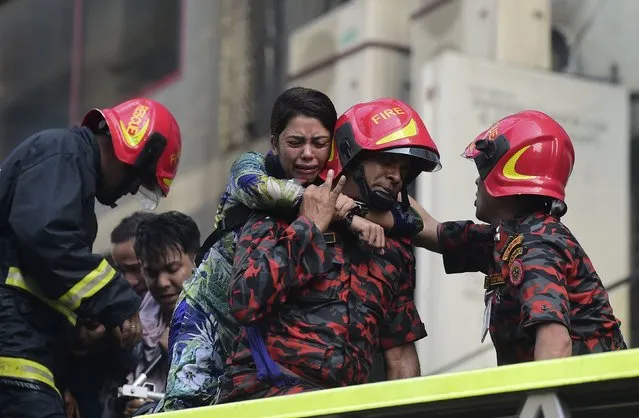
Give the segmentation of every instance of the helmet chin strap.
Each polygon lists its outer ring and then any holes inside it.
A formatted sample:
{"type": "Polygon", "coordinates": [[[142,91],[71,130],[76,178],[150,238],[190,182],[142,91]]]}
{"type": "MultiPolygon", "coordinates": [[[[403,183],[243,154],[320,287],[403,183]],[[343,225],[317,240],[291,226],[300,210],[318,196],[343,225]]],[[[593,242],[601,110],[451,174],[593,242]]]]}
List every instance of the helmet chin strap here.
{"type": "MultiPolygon", "coordinates": [[[[359,189],[364,203],[366,203],[371,210],[382,212],[388,212],[398,201],[390,194],[383,191],[377,191],[379,190],[372,191],[365,180],[363,167],[360,163],[353,173],[353,178],[359,189]]],[[[402,190],[402,194],[403,200],[407,201],[407,195],[405,198],[404,194],[405,186],[402,190]]]]}

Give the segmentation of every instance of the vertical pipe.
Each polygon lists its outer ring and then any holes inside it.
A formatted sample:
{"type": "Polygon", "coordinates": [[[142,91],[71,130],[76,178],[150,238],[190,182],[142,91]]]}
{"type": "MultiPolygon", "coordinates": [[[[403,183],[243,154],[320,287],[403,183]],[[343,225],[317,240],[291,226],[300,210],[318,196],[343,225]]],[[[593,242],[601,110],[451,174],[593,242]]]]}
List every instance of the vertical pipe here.
{"type": "Polygon", "coordinates": [[[70,66],[70,80],[69,103],[69,109],[68,113],[69,121],[69,126],[77,122],[78,112],[81,95],[81,88],[83,68],[84,48],[84,0],[74,0],[73,15],[73,29],[72,46],[70,66]]]}

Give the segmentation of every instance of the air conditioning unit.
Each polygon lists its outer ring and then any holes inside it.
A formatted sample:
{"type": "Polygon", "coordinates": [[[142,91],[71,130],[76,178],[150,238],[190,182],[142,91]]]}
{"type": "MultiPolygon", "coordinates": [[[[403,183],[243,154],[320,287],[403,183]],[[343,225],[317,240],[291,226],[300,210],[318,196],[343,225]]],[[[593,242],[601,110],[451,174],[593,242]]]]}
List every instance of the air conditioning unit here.
{"type": "MultiPolygon", "coordinates": [[[[443,168],[435,173],[424,173],[417,178],[416,199],[439,221],[475,219],[475,180],[478,176],[475,164],[460,156],[467,145],[481,132],[503,116],[527,109],[537,109],[550,115],[560,122],[571,137],[575,148],[576,162],[566,191],[568,212],[562,219],[581,243],[605,284],[610,284],[628,276],[630,272],[630,159],[629,105],[625,88],[551,72],[525,68],[466,56],[454,51],[445,51],[422,67],[413,82],[425,93],[416,104],[416,109],[423,117],[439,149],[443,168]]],[[[495,356],[490,337],[480,344],[484,306],[483,274],[479,273],[446,275],[440,255],[419,248],[417,252],[417,306],[430,336],[417,344],[424,374],[466,370],[495,366],[495,356]]],[[[629,293],[627,286],[610,292],[611,302],[616,315],[621,319],[626,340],[630,340],[629,293]]]]}
{"type": "Polygon", "coordinates": [[[568,64],[563,71],[582,77],[611,82],[621,82],[635,92],[639,87],[639,75],[636,70],[639,65],[639,54],[636,47],[636,40],[639,35],[639,28],[636,24],[636,17],[639,12],[639,2],[632,0],[619,0],[612,2],[589,0],[552,0],[552,24],[554,32],[564,38],[567,45],[568,64]]]}
{"type": "Polygon", "coordinates": [[[408,101],[409,81],[409,64],[408,19],[417,4],[417,0],[405,0],[393,2],[382,0],[352,0],[293,32],[289,40],[288,86],[302,86],[317,89],[330,96],[340,114],[355,103],[382,97],[394,97],[408,101]]]}
{"type": "MultiPolygon", "coordinates": [[[[411,73],[419,71],[424,63],[433,58],[439,51],[447,49],[456,50],[471,56],[547,69],[551,63],[550,44],[550,0],[423,0],[411,16],[410,21],[411,73]]],[[[415,101],[414,95],[410,98],[415,101]]]]}

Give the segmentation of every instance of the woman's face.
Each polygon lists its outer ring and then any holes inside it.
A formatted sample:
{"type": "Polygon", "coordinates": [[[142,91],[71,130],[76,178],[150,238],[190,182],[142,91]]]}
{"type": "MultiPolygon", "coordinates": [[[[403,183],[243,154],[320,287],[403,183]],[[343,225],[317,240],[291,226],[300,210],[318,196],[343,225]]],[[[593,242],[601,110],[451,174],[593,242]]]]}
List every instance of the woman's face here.
{"type": "Polygon", "coordinates": [[[297,179],[303,184],[313,182],[328,160],[331,147],[331,134],[322,124],[319,120],[304,116],[297,116],[290,120],[287,126],[277,138],[272,138],[274,154],[279,156],[280,162],[287,177],[297,179]]]}

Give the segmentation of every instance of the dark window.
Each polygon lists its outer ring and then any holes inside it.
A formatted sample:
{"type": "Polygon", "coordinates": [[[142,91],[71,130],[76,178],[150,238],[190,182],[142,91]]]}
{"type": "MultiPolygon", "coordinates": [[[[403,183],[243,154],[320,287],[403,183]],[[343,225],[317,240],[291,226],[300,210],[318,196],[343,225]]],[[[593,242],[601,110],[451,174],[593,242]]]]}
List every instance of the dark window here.
{"type": "Polygon", "coordinates": [[[181,0],[137,0],[133,1],[121,0],[84,0],[83,11],[84,20],[81,95],[79,113],[93,106],[108,106],[129,98],[156,85],[168,77],[177,73],[180,65],[181,27],[181,0]]]}
{"type": "Polygon", "coordinates": [[[345,3],[350,0],[328,0],[308,2],[302,2],[298,0],[262,0],[258,2],[250,2],[249,19],[250,52],[247,66],[251,69],[249,76],[248,106],[249,115],[247,129],[249,138],[256,139],[268,137],[271,108],[277,96],[283,92],[286,86],[288,37],[290,32],[320,16],[345,3]]]}
{"type": "Polygon", "coordinates": [[[181,40],[181,0],[14,0],[0,1],[0,161],[17,145],[31,134],[43,129],[68,126],[70,122],[78,122],[88,108],[109,106],[148,90],[179,71],[181,40]]]}
{"type": "Polygon", "coordinates": [[[73,0],[42,1],[38,0],[14,0],[0,3],[0,159],[4,158],[15,146],[33,133],[46,128],[67,126],[68,118],[73,28],[73,0]]]}

